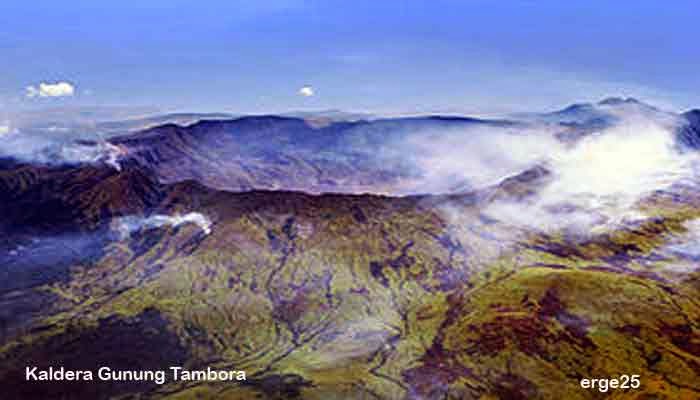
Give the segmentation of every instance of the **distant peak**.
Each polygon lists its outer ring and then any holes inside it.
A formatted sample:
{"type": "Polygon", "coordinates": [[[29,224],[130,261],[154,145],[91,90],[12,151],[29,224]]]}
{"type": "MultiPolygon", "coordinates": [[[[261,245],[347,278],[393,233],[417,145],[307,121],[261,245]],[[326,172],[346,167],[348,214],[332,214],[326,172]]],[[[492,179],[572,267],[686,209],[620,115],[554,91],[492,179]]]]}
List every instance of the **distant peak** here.
{"type": "Polygon", "coordinates": [[[641,104],[643,103],[634,98],[630,97],[625,98],[621,97],[608,97],[598,102],[598,105],[611,105],[632,104],[641,104]]]}

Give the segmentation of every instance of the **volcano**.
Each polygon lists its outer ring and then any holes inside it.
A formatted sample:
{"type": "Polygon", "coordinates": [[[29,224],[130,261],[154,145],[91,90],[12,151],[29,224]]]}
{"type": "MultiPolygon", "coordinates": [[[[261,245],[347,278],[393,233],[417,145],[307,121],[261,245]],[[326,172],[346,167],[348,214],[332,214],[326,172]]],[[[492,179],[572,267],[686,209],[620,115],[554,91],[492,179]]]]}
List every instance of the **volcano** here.
{"type": "MultiPolygon", "coordinates": [[[[633,204],[639,218],[612,220],[606,196],[597,196],[591,210],[576,196],[556,197],[557,203],[544,202],[566,173],[553,161],[525,158],[533,164],[512,163],[502,176],[478,185],[470,172],[450,180],[453,190],[433,191],[423,184],[427,166],[439,165],[438,172],[452,171],[441,164],[425,163],[425,154],[390,151],[397,143],[468,143],[461,151],[465,158],[486,152],[484,140],[507,138],[532,140],[544,136],[568,150],[582,140],[596,140],[596,127],[576,139],[560,137],[570,121],[485,120],[456,117],[427,117],[333,122],[319,126],[299,117],[260,116],[198,122],[187,126],[168,124],[107,139],[121,150],[116,167],[103,159],[80,162],[49,162],[7,157],[0,162],[0,378],[6,397],[22,399],[182,398],[345,399],[598,398],[600,393],[580,391],[582,377],[613,377],[625,372],[641,375],[644,387],[633,395],[661,398],[694,398],[700,396],[700,313],[695,221],[700,217],[700,194],[691,175],[642,194],[633,204]],[[163,370],[175,365],[192,370],[243,370],[248,377],[245,382],[208,382],[204,381],[28,382],[23,374],[27,365],[41,369],[60,366],[70,370],[163,370]],[[519,223],[513,214],[494,212],[507,207],[534,217],[570,221],[555,227],[519,223]]],[[[695,135],[696,112],[684,113],[683,136],[695,135]]],[[[678,154],[692,153],[693,140],[684,140],[678,154]]],[[[501,146],[499,152],[517,152],[501,146]]]]}

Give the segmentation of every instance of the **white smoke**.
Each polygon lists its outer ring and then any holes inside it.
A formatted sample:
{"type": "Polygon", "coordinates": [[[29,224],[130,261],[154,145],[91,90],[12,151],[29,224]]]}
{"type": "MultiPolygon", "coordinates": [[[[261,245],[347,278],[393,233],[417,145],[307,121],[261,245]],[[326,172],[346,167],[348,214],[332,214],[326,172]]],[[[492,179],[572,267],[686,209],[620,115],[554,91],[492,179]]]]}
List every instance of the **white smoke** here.
{"type": "Polygon", "coordinates": [[[196,225],[203,231],[205,235],[209,235],[212,231],[212,222],[208,217],[198,212],[191,212],[183,215],[179,214],[169,215],[158,214],[147,217],[131,216],[121,217],[116,220],[115,229],[120,235],[121,238],[127,238],[132,233],[142,229],[149,229],[158,228],[166,226],[170,226],[177,227],[184,224],[191,223],[196,225]]]}

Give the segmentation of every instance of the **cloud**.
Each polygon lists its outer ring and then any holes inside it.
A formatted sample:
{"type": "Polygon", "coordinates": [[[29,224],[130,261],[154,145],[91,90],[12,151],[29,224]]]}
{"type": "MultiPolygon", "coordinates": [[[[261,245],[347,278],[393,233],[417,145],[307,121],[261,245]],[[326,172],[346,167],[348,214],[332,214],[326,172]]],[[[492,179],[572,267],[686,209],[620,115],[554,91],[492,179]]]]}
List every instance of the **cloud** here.
{"type": "Polygon", "coordinates": [[[207,236],[212,232],[211,228],[212,222],[208,217],[198,212],[191,212],[186,214],[176,214],[171,216],[159,214],[153,215],[145,218],[136,216],[132,216],[122,217],[117,219],[115,228],[119,233],[122,238],[126,238],[132,233],[144,228],[159,228],[165,226],[170,226],[177,227],[184,224],[191,223],[197,225],[207,236]]]}
{"type": "Polygon", "coordinates": [[[1,124],[0,125],[0,137],[4,136],[10,133],[10,127],[8,123],[3,123],[1,124]]]}
{"type": "MultiPolygon", "coordinates": [[[[699,160],[697,153],[680,153],[675,140],[675,125],[641,114],[631,113],[622,116],[621,121],[611,127],[589,135],[573,145],[553,145],[544,156],[546,168],[552,173],[552,180],[533,196],[527,199],[518,201],[500,201],[486,207],[485,214],[505,222],[546,231],[561,229],[571,230],[581,234],[641,221],[647,217],[636,207],[640,200],[656,191],[670,190],[673,184],[692,179],[699,160]]],[[[516,142],[512,146],[521,146],[516,142]]]]}
{"type": "Polygon", "coordinates": [[[552,164],[559,178],[552,187],[548,188],[552,197],[557,193],[569,193],[573,192],[592,193],[601,196],[629,196],[635,198],[654,190],[664,188],[689,172],[688,158],[680,154],[676,148],[673,130],[653,120],[629,115],[623,122],[595,135],[588,136],[571,149],[553,154],[552,164]]]}
{"type": "Polygon", "coordinates": [[[75,86],[68,82],[63,81],[59,82],[53,83],[42,82],[38,84],[38,86],[31,85],[26,88],[26,93],[27,97],[32,98],[38,97],[42,98],[51,97],[64,97],[73,96],[75,93],[75,86]]]}
{"type": "MultiPolygon", "coordinates": [[[[487,126],[478,124],[457,128],[435,126],[411,131],[407,128],[401,136],[375,147],[375,155],[401,165],[407,176],[393,192],[400,194],[463,192],[476,191],[482,194],[481,213],[511,226],[548,231],[564,229],[573,233],[590,234],[623,225],[636,223],[648,217],[637,206],[642,199],[660,190],[673,190],[674,184],[692,181],[700,162],[699,153],[682,151],[679,147],[676,134],[680,122],[676,116],[637,107],[618,107],[614,112],[617,118],[611,126],[590,129],[574,140],[564,141],[557,139],[564,127],[557,124],[523,124],[507,126],[487,126]],[[493,190],[505,179],[516,176],[536,167],[549,171],[546,177],[530,182],[519,182],[515,188],[509,185],[514,196],[500,196],[502,192],[493,190]],[[500,194],[491,198],[488,193],[500,194]]],[[[460,225],[450,214],[444,217],[460,225]]]]}
{"type": "Polygon", "coordinates": [[[304,97],[310,97],[315,95],[315,92],[313,87],[309,85],[305,85],[298,90],[298,94],[304,97]]]}

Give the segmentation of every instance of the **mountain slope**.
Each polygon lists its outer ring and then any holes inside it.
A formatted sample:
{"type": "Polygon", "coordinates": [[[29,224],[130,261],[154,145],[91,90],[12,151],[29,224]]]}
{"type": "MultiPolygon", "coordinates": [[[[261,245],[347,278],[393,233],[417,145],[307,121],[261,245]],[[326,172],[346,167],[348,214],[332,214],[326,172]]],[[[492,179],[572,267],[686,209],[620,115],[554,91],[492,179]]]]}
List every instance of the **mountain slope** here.
{"type": "MultiPolygon", "coordinates": [[[[75,218],[71,227],[98,248],[66,261],[60,277],[6,289],[0,293],[3,310],[25,310],[3,314],[0,379],[8,394],[52,398],[87,396],[97,398],[141,393],[150,398],[337,398],[424,399],[497,397],[504,398],[600,398],[597,392],[579,390],[580,377],[640,373],[644,379],[644,391],[629,393],[670,399],[699,396],[698,277],[696,269],[680,269],[677,265],[692,265],[693,259],[667,247],[675,240],[685,240],[688,222],[700,217],[700,199],[690,191],[680,197],[660,192],[644,201],[657,218],[588,238],[529,231],[482,215],[482,207],[495,197],[476,195],[393,197],[264,192],[232,193],[209,189],[191,181],[168,185],[155,182],[149,172],[128,164],[122,171],[87,166],[27,172],[28,166],[4,171],[3,185],[15,184],[11,201],[32,202],[37,210],[53,203],[52,213],[37,219],[2,216],[25,226],[42,243],[57,236],[47,223],[75,218]],[[41,366],[57,363],[74,368],[90,368],[99,363],[121,368],[162,368],[175,364],[194,369],[210,367],[247,370],[247,384],[175,382],[165,384],[27,383],[18,375],[29,358],[41,366]],[[154,225],[145,223],[123,233],[124,216],[186,215],[198,213],[212,221],[209,230],[191,222],[154,225]],[[93,210],[96,199],[104,199],[101,214],[93,210]]],[[[504,182],[496,199],[522,195],[523,187],[547,177],[545,171],[535,171],[504,182]]],[[[7,246],[28,242],[20,234],[4,237],[7,246]]]]}

